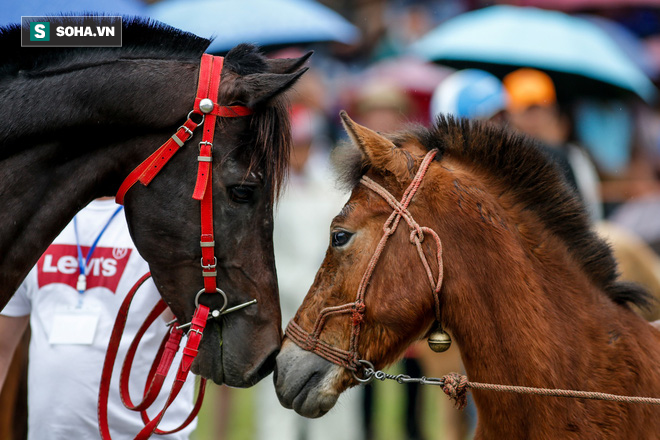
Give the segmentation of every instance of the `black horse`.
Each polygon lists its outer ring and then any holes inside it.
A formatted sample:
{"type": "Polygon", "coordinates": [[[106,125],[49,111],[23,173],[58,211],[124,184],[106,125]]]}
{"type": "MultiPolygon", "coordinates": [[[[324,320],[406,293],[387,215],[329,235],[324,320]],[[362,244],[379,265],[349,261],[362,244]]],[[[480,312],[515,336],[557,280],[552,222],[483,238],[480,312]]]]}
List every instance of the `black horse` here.
{"type": "MultiPolygon", "coordinates": [[[[96,197],[114,195],[127,174],[175,133],[193,107],[201,56],[210,41],[169,27],[139,20],[124,20],[122,48],[21,48],[19,27],[0,28],[0,46],[3,50],[0,72],[0,310],[41,255],[74,214],[96,197]]],[[[300,68],[309,56],[287,60],[268,60],[252,45],[238,45],[226,55],[218,100],[219,105],[246,105],[254,112],[248,117],[218,118],[214,143],[213,186],[218,283],[229,299],[228,307],[257,298],[257,304],[208,324],[193,371],[216,382],[240,387],[251,386],[272,371],[281,340],[281,323],[272,242],[272,209],[288,164],[290,129],[286,103],[282,94],[306,71],[300,68]]],[[[160,293],[181,323],[191,321],[195,295],[203,285],[200,264],[200,202],[191,198],[197,175],[199,131],[164,168],[149,186],[135,185],[125,197],[126,214],[131,233],[141,255],[148,261],[160,293]]],[[[221,296],[203,295],[203,302],[212,307],[222,306],[221,296]]]]}

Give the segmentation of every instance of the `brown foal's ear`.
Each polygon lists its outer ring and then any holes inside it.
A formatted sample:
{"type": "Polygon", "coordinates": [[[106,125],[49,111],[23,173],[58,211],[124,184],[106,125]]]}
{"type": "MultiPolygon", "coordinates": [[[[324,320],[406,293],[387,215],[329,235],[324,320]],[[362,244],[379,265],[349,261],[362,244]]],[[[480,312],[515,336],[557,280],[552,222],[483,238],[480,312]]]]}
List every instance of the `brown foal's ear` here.
{"type": "Polygon", "coordinates": [[[243,77],[243,81],[247,90],[250,101],[247,103],[247,107],[254,108],[264,104],[272,98],[290,88],[309,68],[304,68],[292,73],[287,74],[265,73],[251,74],[243,77]]]}
{"type": "Polygon", "coordinates": [[[339,114],[345,129],[354,145],[357,146],[364,156],[374,168],[392,173],[398,181],[402,182],[410,178],[410,172],[408,166],[408,158],[393,142],[374,131],[358,124],[353,121],[343,109],[339,114]]]}
{"type": "Polygon", "coordinates": [[[267,62],[269,68],[269,72],[279,74],[291,73],[297,71],[311,56],[315,52],[310,51],[302,56],[298,58],[269,59],[267,62]]]}

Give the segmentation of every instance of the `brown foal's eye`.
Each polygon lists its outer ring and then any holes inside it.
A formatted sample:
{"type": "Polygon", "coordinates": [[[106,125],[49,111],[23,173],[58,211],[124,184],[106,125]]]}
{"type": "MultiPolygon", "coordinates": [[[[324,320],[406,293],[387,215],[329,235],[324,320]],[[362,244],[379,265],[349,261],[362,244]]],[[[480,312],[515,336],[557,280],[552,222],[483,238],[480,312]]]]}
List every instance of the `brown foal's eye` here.
{"type": "Polygon", "coordinates": [[[331,243],[332,247],[339,247],[343,246],[348,243],[353,234],[346,231],[341,230],[332,232],[331,237],[331,243]]]}
{"type": "Polygon", "coordinates": [[[228,189],[230,199],[235,202],[240,203],[247,203],[253,198],[254,190],[253,188],[246,186],[235,186],[228,189]]]}

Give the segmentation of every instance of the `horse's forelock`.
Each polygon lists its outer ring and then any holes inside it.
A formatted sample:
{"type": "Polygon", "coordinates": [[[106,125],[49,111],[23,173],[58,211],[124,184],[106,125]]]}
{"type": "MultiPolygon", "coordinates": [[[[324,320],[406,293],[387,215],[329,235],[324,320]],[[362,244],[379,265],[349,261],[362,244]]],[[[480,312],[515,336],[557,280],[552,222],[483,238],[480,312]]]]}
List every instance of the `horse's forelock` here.
{"type": "Polygon", "coordinates": [[[351,141],[346,141],[339,144],[333,151],[331,157],[332,167],[337,177],[337,181],[338,187],[344,191],[351,191],[359,182],[361,178],[369,168],[368,164],[360,150],[351,141]]]}
{"type": "MultiPolygon", "coordinates": [[[[260,106],[252,118],[250,130],[254,137],[248,145],[248,149],[243,153],[249,162],[248,173],[259,169],[263,174],[267,184],[271,189],[271,196],[275,199],[280,193],[288,173],[291,144],[291,135],[288,100],[285,94],[278,94],[267,101],[266,105],[260,106]]],[[[240,76],[269,72],[268,60],[261,52],[257,46],[250,44],[238,44],[226,54],[224,64],[225,68],[240,76]]]]}
{"type": "Polygon", "coordinates": [[[263,168],[269,187],[273,190],[271,194],[275,199],[279,195],[288,174],[291,145],[291,129],[288,108],[288,101],[285,96],[277,96],[271,100],[268,106],[262,110],[253,118],[252,125],[257,134],[256,141],[256,147],[252,154],[250,162],[250,168],[263,168]]]}
{"type": "Polygon", "coordinates": [[[268,71],[267,58],[262,54],[257,46],[250,44],[243,43],[236,46],[229,51],[225,57],[225,67],[241,76],[257,73],[263,73],[268,71]]]}
{"type": "MultiPolygon", "coordinates": [[[[341,142],[333,151],[331,158],[332,166],[337,178],[337,184],[339,188],[345,191],[349,191],[359,184],[361,178],[372,167],[368,160],[355,144],[349,141],[341,142]]],[[[429,130],[418,124],[409,124],[405,130],[393,133],[383,135],[394,143],[397,148],[401,148],[406,143],[412,141],[428,150],[432,149],[437,149],[438,153],[434,159],[436,162],[441,159],[443,151],[443,145],[436,140],[431,139],[429,130]]],[[[413,163],[409,154],[406,154],[408,161],[407,165],[412,174],[417,170],[410,168],[413,163]]]]}

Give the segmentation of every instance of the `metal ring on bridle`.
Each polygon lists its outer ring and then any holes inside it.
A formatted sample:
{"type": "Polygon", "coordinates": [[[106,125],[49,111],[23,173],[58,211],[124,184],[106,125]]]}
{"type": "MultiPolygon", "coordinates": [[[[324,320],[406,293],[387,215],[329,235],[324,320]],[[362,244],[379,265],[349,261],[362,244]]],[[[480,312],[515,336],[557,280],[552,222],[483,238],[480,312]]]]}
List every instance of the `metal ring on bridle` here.
{"type": "MultiPolygon", "coordinates": [[[[228,303],[227,295],[220,288],[216,288],[216,292],[222,295],[224,302],[221,308],[214,310],[217,310],[221,312],[225,309],[228,303]]],[[[199,307],[199,299],[202,294],[205,293],[205,289],[202,289],[196,294],[195,299],[195,307],[199,307]]]]}
{"type": "Polygon", "coordinates": [[[202,118],[200,122],[198,123],[194,121],[197,125],[199,125],[203,124],[205,117],[205,116],[206,115],[195,112],[195,110],[192,110],[188,113],[187,118],[192,120],[191,117],[192,114],[197,114],[201,116],[202,118]]]}
{"type": "Polygon", "coordinates": [[[364,367],[365,374],[366,378],[361,378],[357,376],[355,372],[352,372],[354,378],[359,382],[365,384],[370,383],[374,378],[374,373],[373,373],[375,370],[374,365],[370,362],[366,360],[358,360],[358,363],[363,365],[364,367]],[[371,373],[367,374],[365,370],[371,370],[371,373]]]}

